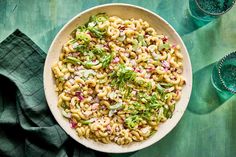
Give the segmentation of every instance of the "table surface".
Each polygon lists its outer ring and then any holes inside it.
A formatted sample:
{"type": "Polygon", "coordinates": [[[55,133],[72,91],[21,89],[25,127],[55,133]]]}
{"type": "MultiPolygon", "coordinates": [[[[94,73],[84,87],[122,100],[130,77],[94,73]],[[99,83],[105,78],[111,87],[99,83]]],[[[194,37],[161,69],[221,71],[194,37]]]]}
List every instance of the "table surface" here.
{"type": "Polygon", "coordinates": [[[61,0],[0,0],[0,42],[4,39],[17,28],[29,36],[43,51],[47,51],[53,39],[57,33],[67,21],[82,11],[94,6],[107,3],[117,2],[133,4],[146,8],[157,13],[169,22],[183,38],[189,50],[193,68],[194,76],[193,92],[188,108],[180,122],[174,130],[159,142],[147,148],[130,155],[135,156],[141,156],[145,155],[154,156],[157,154],[164,157],[177,156],[209,156],[213,157],[218,156],[236,156],[236,134],[232,132],[236,126],[234,119],[235,118],[234,111],[236,110],[233,106],[236,102],[236,97],[234,96],[228,100],[220,101],[212,91],[209,92],[209,79],[202,80],[203,76],[210,78],[210,69],[213,63],[229,52],[236,49],[234,37],[236,37],[236,18],[233,18],[236,11],[235,6],[230,13],[205,27],[200,28],[195,25],[189,14],[188,7],[188,0],[121,0],[117,1],[113,0],[71,0],[67,1],[61,0]],[[212,104],[206,112],[199,102],[207,105],[212,104]],[[227,31],[227,35],[223,34],[227,31]],[[219,38],[224,36],[224,39],[219,38]]]}
{"type": "Polygon", "coordinates": [[[52,40],[56,34],[67,21],[82,11],[97,5],[113,2],[127,3],[141,6],[146,8],[157,13],[163,17],[182,35],[192,31],[197,28],[194,24],[189,21],[187,14],[188,14],[187,5],[188,5],[187,0],[169,0],[165,1],[147,0],[122,0],[118,1],[106,0],[70,0],[66,2],[63,0],[39,0],[41,1],[33,0],[0,0],[0,41],[2,40],[11,33],[17,28],[32,38],[46,53],[48,49],[52,40]]]}

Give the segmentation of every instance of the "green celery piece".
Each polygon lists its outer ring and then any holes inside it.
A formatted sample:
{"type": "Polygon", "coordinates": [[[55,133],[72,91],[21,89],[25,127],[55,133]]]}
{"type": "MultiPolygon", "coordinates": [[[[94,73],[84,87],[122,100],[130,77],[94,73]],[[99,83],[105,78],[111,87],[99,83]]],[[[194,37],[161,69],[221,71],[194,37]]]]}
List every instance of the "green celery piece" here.
{"type": "Polygon", "coordinates": [[[139,34],[138,37],[139,44],[140,42],[142,46],[147,46],[146,41],[145,43],[144,36],[141,34],[139,34]]]}
{"type": "Polygon", "coordinates": [[[83,124],[86,125],[91,124],[91,121],[90,120],[86,120],[84,121],[79,121],[83,124]]]}
{"type": "Polygon", "coordinates": [[[125,106],[121,103],[116,103],[116,104],[109,107],[110,110],[116,110],[121,109],[125,106]]]}
{"type": "Polygon", "coordinates": [[[163,115],[167,118],[171,118],[173,113],[172,112],[169,107],[168,109],[164,108],[163,115]]]}
{"type": "Polygon", "coordinates": [[[132,43],[133,50],[136,51],[139,45],[137,44],[139,44],[137,40],[135,38],[132,43]]]}
{"type": "Polygon", "coordinates": [[[170,87],[174,85],[171,83],[166,83],[162,82],[164,83],[158,83],[161,85],[166,87],[170,87]]]}
{"type": "Polygon", "coordinates": [[[164,50],[162,49],[167,50],[170,48],[170,44],[166,43],[160,46],[159,47],[159,51],[164,50]]]}
{"type": "Polygon", "coordinates": [[[99,13],[90,17],[88,22],[86,25],[89,25],[87,24],[93,22],[95,22],[97,24],[99,22],[105,22],[108,18],[108,16],[104,13],[99,13]]]}
{"type": "Polygon", "coordinates": [[[163,93],[164,93],[165,88],[163,88],[158,82],[157,87],[158,92],[163,93]]]}
{"type": "Polygon", "coordinates": [[[68,56],[65,60],[64,58],[64,62],[66,62],[74,64],[81,64],[81,61],[78,59],[74,57],[69,56],[69,58],[68,56]]]}
{"type": "Polygon", "coordinates": [[[84,68],[91,68],[93,66],[98,64],[99,63],[95,64],[94,62],[90,61],[87,62],[86,61],[83,65],[86,67],[84,68]]]}
{"type": "Polygon", "coordinates": [[[61,82],[65,81],[64,77],[60,77],[57,79],[61,82]]]}
{"type": "Polygon", "coordinates": [[[87,62],[84,64],[85,68],[91,68],[94,64],[90,61],[88,62],[87,62]]]}
{"type": "Polygon", "coordinates": [[[77,31],[84,32],[86,31],[86,27],[84,26],[79,26],[71,32],[71,35],[74,39],[76,35],[76,33],[77,31]]]}

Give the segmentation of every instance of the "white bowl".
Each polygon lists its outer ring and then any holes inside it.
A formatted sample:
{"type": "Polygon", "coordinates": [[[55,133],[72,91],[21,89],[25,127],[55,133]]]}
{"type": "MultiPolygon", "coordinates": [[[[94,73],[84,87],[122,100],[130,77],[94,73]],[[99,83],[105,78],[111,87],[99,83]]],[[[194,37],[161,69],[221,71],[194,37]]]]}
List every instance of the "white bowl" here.
{"type": "Polygon", "coordinates": [[[75,140],[85,146],[95,150],[104,152],[113,153],[124,153],[129,152],[136,151],[149,146],[153,144],[161,139],[171,131],[176,125],[179,121],[183,114],[186,108],[189,101],[190,96],[192,87],[192,72],[191,65],[188,53],[186,48],[183,42],[178,34],[166,21],[156,14],[146,9],[137,6],[126,4],[115,4],[113,3],[94,7],[83,12],[79,14],[70,20],[59,32],[56,36],[51,45],[46,58],[44,70],[44,88],[48,104],[51,111],[56,120],[59,124],[65,131],[69,135],[75,140]],[[168,120],[159,126],[159,130],[153,135],[148,139],[141,142],[134,142],[128,145],[121,146],[113,143],[105,144],[88,139],[78,137],[75,130],[70,127],[68,120],[63,117],[57,106],[58,97],[55,91],[55,84],[53,76],[51,69],[52,64],[56,61],[58,61],[62,46],[68,39],[69,34],[79,25],[82,25],[86,23],[91,15],[94,15],[101,12],[110,15],[115,15],[124,19],[134,18],[137,19],[141,18],[149,23],[159,33],[164,34],[168,36],[170,41],[176,43],[180,45],[184,57],[183,64],[184,70],[183,75],[186,79],[186,84],[183,89],[181,99],[177,104],[172,118],[168,120]]]}

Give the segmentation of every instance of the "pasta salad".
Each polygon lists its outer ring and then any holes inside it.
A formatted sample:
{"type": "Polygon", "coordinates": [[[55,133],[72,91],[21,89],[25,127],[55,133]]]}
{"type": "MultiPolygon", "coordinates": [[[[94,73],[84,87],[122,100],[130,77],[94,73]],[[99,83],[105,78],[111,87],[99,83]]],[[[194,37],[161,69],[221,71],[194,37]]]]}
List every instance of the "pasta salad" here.
{"type": "Polygon", "coordinates": [[[114,142],[120,145],[125,145],[135,141],[143,141],[149,137],[158,130],[158,126],[172,116],[176,103],[180,98],[185,81],[182,75],[183,71],[183,56],[181,53],[180,46],[169,42],[167,36],[160,34],[149,25],[149,23],[141,19],[123,19],[116,16],[109,16],[104,13],[91,16],[89,20],[85,25],[77,27],[70,35],[70,39],[65,43],[60,54],[59,61],[52,65],[52,69],[55,79],[55,89],[58,94],[58,105],[63,116],[68,119],[71,127],[75,129],[79,136],[106,143],[114,142]]]}

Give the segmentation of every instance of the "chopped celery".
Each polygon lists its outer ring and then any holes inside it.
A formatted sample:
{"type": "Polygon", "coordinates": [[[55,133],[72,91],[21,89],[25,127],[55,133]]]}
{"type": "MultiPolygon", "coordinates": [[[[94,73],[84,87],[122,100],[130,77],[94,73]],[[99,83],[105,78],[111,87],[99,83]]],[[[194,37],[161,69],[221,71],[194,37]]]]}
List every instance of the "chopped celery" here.
{"type": "Polygon", "coordinates": [[[162,82],[164,83],[158,83],[163,86],[170,87],[174,85],[171,83],[166,83],[162,82]]]}
{"type": "Polygon", "coordinates": [[[162,49],[167,50],[170,48],[170,44],[167,43],[159,46],[159,51],[164,50],[162,49]]]}
{"type": "Polygon", "coordinates": [[[68,56],[65,60],[64,58],[64,62],[66,62],[74,64],[81,64],[81,61],[78,59],[74,57],[69,56],[69,58],[68,56]]]}
{"type": "Polygon", "coordinates": [[[96,24],[100,22],[105,22],[108,18],[108,16],[104,13],[98,13],[98,14],[91,16],[88,23],[87,24],[87,25],[92,22],[95,22],[96,24]]]}
{"type": "Polygon", "coordinates": [[[82,124],[87,125],[92,123],[91,120],[87,120],[83,121],[80,121],[82,124]]]}
{"type": "Polygon", "coordinates": [[[163,93],[165,89],[166,88],[163,88],[158,82],[157,87],[158,92],[163,93]]]}
{"type": "Polygon", "coordinates": [[[122,109],[124,107],[122,103],[123,102],[120,102],[116,103],[116,104],[109,107],[110,110],[115,110],[122,109]]]}
{"type": "Polygon", "coordinates": [[[139,44],[137,40],[135,38],[132,43],[133,50],[136,51],[139,45],[137,44],[139,44]]]}
{"type": "Polygon", "coordinates": [[[145,43],[144,36],[141,34],[138,35],[138,40],[142,47],[143,46],[147,46],[146,41],[145,43]]]}

